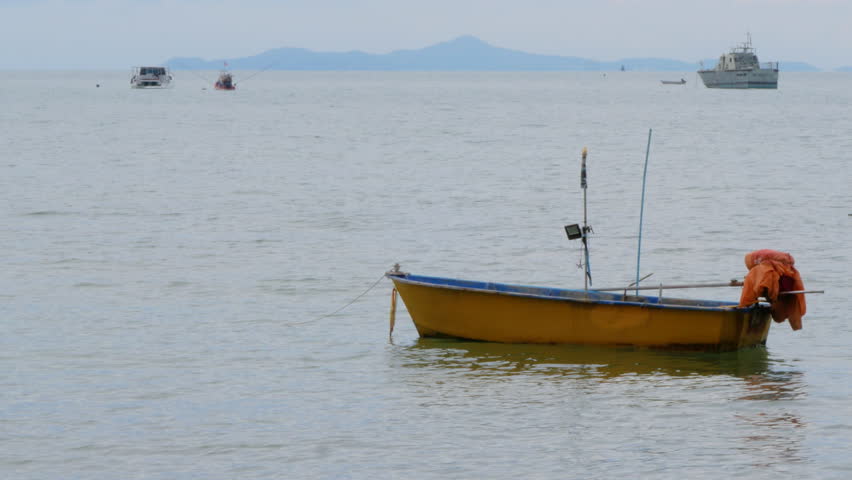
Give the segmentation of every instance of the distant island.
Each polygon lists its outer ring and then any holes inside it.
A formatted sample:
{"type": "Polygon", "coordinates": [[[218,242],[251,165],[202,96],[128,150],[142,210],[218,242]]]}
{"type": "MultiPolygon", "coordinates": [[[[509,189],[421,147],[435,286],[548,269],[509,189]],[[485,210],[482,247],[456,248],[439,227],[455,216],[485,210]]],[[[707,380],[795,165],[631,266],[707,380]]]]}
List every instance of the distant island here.
{"type": "MultiPolygon", "coordinates": [[[[171,58],[164,64],[174,70],[219,70],[226,61],[229,68],[235,70],[291,70],[314,71],[617,71],[621,70],[650,72],[663,71],[687,72],[699,69],[699,62],[688,62],[659,58],[629,58],[608,62],[576,57],[533,54],[494,46],[472,36],[461,36],[453,40],[414,50],[400,50],[385,54],[372,54],[358,51],[342,52],[317,52],[302,48],[276,48],[251,57],[208,60],[195,57],[171,58]]],[[[781,71],[816,72],[821,70],[804,62],[781,62],[781,71]]],[[[715,58],[703,60],[704,65],[711,69],[716,62],[715,58]]]]}

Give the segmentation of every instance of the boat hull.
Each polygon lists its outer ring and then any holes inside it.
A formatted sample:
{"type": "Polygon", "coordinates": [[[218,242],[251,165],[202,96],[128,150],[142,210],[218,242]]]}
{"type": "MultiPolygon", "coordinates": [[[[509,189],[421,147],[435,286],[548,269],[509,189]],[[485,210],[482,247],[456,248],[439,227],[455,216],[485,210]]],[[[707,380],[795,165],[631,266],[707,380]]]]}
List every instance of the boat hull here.
{"type": "Polygon", "coordinates": [[[711,88],[738,89],[777,89],[778,79],[778,71],[773,69],[752,69],[748,70],[700,70],[698,73],[706,87],[711,88]]]}
{"type": "Polygon", "coordinates": [[[765,344],[770,324],[769,308],[763,307],[737,308],[735,303],[665,299],[661,305],[657,297],[638,296],[466,281],[406,274],[390,275],[421,337],[450,337],[493,342],[518,343],[602,345],[630,345],[644,347],[711,351],[728,351],[765,344]]]}

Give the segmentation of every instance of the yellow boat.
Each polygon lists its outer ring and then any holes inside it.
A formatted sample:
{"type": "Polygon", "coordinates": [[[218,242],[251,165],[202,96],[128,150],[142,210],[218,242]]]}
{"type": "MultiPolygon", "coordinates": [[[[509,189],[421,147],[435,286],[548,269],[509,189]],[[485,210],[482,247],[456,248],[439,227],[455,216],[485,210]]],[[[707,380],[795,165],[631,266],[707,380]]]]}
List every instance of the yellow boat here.
{"type": "MultiPolygon", "coordinates": [[[[764,302],[741,308],[737,303],[663,297],[661,285],[657,297],[639,295],[639,290],[657,289],[653,287],[640,287],[640,273],[639,255],[637,255],[636,282],[627,288],[591,290],[591,270],[589,264],[589,237],[592,231],[587,220],[586,198],[587,182],[586,169],[587,151],[582,150],[581,185],[583,192],[583,225],[576,224],[564,226],[568,239],[582,239],[584,252],[585,288],[580,290],[515,285],[415,275],[400,271],[398,265],[387,273],[404,302],[421,337],[450,337],[481,341],[511,343],[631,346],[709,351],[729,351],[765,344],[770,327],[771,307],[764,302]]],[[[739,281],[726,284],[679,285],[664,288],[681,288],[743,286],[739,281]]],[[[641,247],[642,210],[640,211],[639,251],[641,247]]],[[[396,297],[394,293],[391,316],[392,328],[396,297]]],[[[643,175],[642,203],[644,209],[644,179],[643,175]]]]}
{"type": "Polygon", "coordinates": [[[668,298],[588,290],[575,290],[484,282],[415,275],[402,272],[397,269],[387,273],[406,306],[420,337],[450,337],[473,340],[510,343],[599,345],[627,345],[644,347],[711,351],[729,351],[765,344],[770,326],[770,309],[764,303],[742,308],[730,302],[668,298]]]}

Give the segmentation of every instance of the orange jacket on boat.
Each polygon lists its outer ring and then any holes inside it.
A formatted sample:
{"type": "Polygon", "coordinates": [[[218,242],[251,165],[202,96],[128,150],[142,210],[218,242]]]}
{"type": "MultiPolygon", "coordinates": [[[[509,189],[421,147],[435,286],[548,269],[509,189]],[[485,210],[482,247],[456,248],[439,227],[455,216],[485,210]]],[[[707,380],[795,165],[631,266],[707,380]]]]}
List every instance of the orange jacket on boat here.
{"type": "Polygon", "coordinates": [[[766,249],[751,252],[745,255],[745,263],[749,271],[745,278],[739,306],[748,306],[757,302],[759,297],[765,297],[771,305],[773,319],[777,322],[788,320],[794,331],[802,328],[802,317],[806,312],[806,302],[803,294],[785,295],[778,295],[782,292],[804,290],[804,286],[799,273],[794,266],[794,258],[788,253],[766,249]]]}

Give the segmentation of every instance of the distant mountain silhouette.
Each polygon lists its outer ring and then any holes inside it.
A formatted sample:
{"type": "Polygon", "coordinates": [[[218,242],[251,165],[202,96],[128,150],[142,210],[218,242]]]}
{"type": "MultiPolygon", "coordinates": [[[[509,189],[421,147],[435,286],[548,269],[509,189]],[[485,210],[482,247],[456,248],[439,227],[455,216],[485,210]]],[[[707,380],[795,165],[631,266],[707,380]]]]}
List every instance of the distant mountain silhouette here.
{"type": "MultiPolygon", "coordinates": [[[[473,36],[462,36],[453,40],[414,50],[400,50],[385,54],[372,54],[358,51],[342,52],[316,52],[301,48],[281,48],[269,50],[255,56],[240,58],[209,60],[198,58],[171,58],[164,63],[174,70],[219,70],[226,61],[231,70],[265,70],[346,71],[352,70],[365,71],[615,71],[623,69],[630,71],[671,71],[686,72],[698,70],[698,63],[659,58],[626,58],[618,61],[604,62],[584,58],[534,54],[493,46],[473,36]]],[[[787,71],[819,71],[814,67],[801,63],[790,63],[805,70],[797,70],[793,67],[781,68],[787,71]]],[[[716,60],[712,60],[706,65],[714,65],[716,60]]]]}
{"type": "Polygon", "coordinates": [[[779,71],[784,72],[818,72],[822,70],[809,64],[802,62],[797,62],[790,61],[786,62],[779,62],[779,71]]]}

